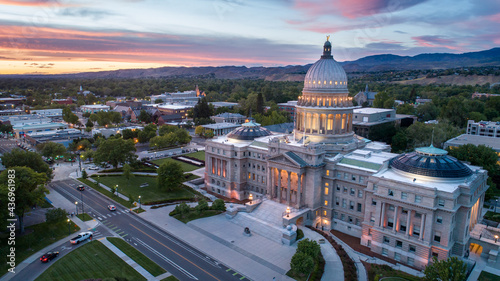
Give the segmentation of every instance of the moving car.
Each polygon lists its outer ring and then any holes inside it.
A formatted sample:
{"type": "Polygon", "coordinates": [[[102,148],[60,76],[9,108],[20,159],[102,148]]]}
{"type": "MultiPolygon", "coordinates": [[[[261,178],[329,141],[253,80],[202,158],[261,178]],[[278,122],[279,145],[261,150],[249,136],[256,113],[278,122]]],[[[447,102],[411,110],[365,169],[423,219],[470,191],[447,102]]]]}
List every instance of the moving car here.
{"type": "Polygon", "coordinates": [[[71,239],[70,242],[72,244],[79,244],[79,243],[84,241],[92,237],[92,232],[81,232],[79,235],[71,239]]]}
{"type": "Polygon", "coordinates": [[[107,206],[110,211],[116,211],[116,207],[113,205],[109,205],[107,206]]]}
{"type": "Polygon", "coordinates": [[[85,189],[84,185],[78,185],[77,188],[79,191],[84,191],[85,189]]]}
{"type": "Polygon", "coordinates": [[[46,263],[46,262],[50,261],[59,255],[59,252],[47,252],[47,253],[43,255],[40,259],[40,260],[42,263],[46,263]]]}

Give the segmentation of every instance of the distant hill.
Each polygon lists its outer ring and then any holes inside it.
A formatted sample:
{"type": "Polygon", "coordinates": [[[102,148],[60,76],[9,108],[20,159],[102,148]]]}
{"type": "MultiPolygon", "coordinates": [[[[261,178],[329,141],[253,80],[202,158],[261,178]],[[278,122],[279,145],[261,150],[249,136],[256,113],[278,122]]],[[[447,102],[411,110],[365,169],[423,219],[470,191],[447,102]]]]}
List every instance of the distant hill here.
{"type": "MultiPolygon", "coordinates": [[[[311,64],[302,66],[265,67],[226,66],[218,67],[166,67],[143,69],[125,69],[112,71],[88,72],[74,74],[54,75],[1,75],[0,77],[52,77],[57,78],[61,77],[74,78],[127,78],[168,77],[208,77],[228,79],[249,78],[260,79],[264,79],[272,81],[302,81],[311,64]]],[[[393,70],[432,69],[444,69],[462,67],[500,66],[500,48],[494,48],[489,50],[459,54],[444,53],[424,54],[413,56],[401,56],[388,54],[368,56],[354,61],[341,62],[347,73],[358,72],[367,72],[393,70]]]]}

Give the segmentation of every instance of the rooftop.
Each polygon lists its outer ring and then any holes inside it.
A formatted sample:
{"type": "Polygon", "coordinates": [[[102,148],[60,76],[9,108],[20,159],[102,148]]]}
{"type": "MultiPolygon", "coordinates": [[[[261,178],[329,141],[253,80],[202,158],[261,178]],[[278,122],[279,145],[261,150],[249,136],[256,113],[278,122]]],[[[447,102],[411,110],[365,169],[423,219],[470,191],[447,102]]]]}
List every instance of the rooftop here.
{"type": "Polygon", "coordinates": [[[475,135],[463,134],[445,142],[445,147],[450,146],[458,146],[468,144],[480,145],[484,145],[493,149],[498,152],[500,152],[500,142],[498,138],[494,138],[485,136],[475,135]]]}
{"type": "Polygon", "coordinates": [[[189,109],[194,107],[193,105],[189,105],[173,104],[164,104],[156,106],[160,109],[170,109],[174,110],[185,109],[189,109]]]}
{"type": "Polygon", "coordinates": [[[80,107],[85,108],[97,109],[108,108],[108,109],[111,107],[107,105],[95,104],[97,105],[83,105],[80,107]]]}
{"type": "Polygon", "coordinates": [[[358,169],[362,169],[372,171],[378,171],[383,167],[384,163],[397,156],[397,154],[385,152],[379,152],[371,151],[363,149],[358,149],[344,156],[340,162],[337,165],[348,167],[353,167],[358,169]]]}
{"type": "Polygon", "coordinates": [[[219,129],[232,128],[236,128],[240,127],[240,124],[226,123],[216,123],[214,124],[210,124],[202,125],[202,127],[210,129],[219,129]]]}
{"type": "Polygon", "coordinates": [[[366,108],[357,108],[353,110],[353,113],[364,114],[373,114],[386,112],[390,112],[395,111],[394,109],[390,109],[378,108],[364,107],[366,108]]]}

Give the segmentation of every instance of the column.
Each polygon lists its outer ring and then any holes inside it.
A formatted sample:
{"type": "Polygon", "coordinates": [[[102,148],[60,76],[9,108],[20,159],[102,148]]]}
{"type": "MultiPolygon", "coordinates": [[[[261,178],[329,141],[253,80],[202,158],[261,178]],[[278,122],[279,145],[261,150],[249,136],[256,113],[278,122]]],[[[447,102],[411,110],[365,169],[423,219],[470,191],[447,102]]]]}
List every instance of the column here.
{"type": "Polygon", "coordinates": [[[408,210],[407,218],[406,233],[407,237],[409,235],[410,231],[411,216],[412,210],[408,210]]]}
{"type": "Polygon", "coordinates": [[[300,208],[301,200],[301,191],[302,193],[301,189],[302,175],[300,172],[298,175],[297,173],[298,178],[298,182],[297,195],[297,203],[296,208],[298,209],[300,208]]]}
{"type": "Polygon", "coordinates": [[[289,171],[287,171],[287,205],[290,206],[291,192],[291,172],[289,171]]]}
{"type": "Polygon", "coordinates": [[[379,226],[383,228],[384,227],[385,215],[385,202],[382,202],[381,205],[381,215],[380,219],[379,226]]]}
{"type": "Polygon", "coordinates": [[[279,169],[278,170],[278,181],[277,194],[278,202],[281,203],[281,171],[283,170],[279,169]]]}
{"type": "Polygon", "coordinates": [[[422,214],[421,220],[420,229],[419,239],[422,240],[423,240],[423,235],[425,222],[426,214],[424,214],[426,213],[422,214]]]}
{"type": "Polygon", "coordinates": [[[272,192],[273,186],[272,182],[273,168],[268,167],[267,172],[267,194],[268,198],[273,198],[272,196],[272,192]]]}
{"type": "Polygon", "coordinates": [[[398,208],[400,207],[396,206],[395,207],[394,211],[393,226],[393,231],[396,231],[397,222],[398,208]]]}

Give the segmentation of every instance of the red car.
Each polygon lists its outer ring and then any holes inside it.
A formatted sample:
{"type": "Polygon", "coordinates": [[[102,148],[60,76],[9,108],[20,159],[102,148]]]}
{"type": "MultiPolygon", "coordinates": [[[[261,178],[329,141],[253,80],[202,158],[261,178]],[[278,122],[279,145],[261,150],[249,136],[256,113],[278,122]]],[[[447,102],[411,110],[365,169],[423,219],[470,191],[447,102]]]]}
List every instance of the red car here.
{"type": "Polygon", "coordinates": [[[82,185],[78,185],[77,188],[79,191],[84,191],[85,189],[86,188],[82,185]]]}
{"type": "Polygon", "coordinates": [[[49,261],[50,261],[59,255],[59,252],[47,252],[47,253],[43,255],[40,259],[41,262],[46,263],[49,261]]]}
{"type": "Polygon", "coordinates": [[[107,206],[110,211],[116,211],[116,207],[113,205],[109,205],[107,206]]]}

